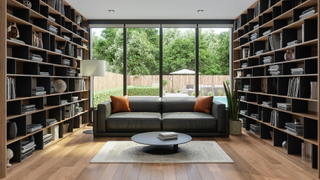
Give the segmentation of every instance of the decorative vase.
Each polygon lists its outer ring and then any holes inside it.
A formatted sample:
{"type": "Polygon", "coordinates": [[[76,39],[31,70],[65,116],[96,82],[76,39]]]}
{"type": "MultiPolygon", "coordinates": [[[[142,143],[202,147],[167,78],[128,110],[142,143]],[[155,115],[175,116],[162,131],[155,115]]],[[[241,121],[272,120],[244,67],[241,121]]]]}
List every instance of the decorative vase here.
{"type": "Polygon", "coordinates": [[[73,60],[73,67],[76,68],[77,66],[77,61],[75,60],[73,60]]]}
{"type": "Polygon", "coordinates": [[[283,141],[282,146],[285,150],[288,150],[288,145],[287,141],[283,141]]]}
{"type": "Polygon", "coordinates": [[[14,155],[12,150],[8,148],[7,149],[7,167],[11,167],[12,165],[10,163],[10,159],[13,158],[14,155]]]}
{"type": "Polygon", "coordinates": [[[15,139],[17,135],[17,133],[18,131],[16,122],[9,122],[11,121],[7,122],[7,138],[8,140],[15,139]]]}
{"type": "Polygon", "coordinates": [[[233,120],[229,120],[229,133],[232,135],[238,135],[242,134],[242,130],[241,125],[242,127],[242,122],[239,120],[235,121],[233,120]]]}
{"type": "Polygon", "coordinates": [[[24,1],[24,5],[28,7],[28,8],[32,8],[32,3],[30,1],[26,0],[24,1]]]}
{"type": "Polygon", "coordinates": [[[66,82],[60,79],[54,81],[54,86],[55,92],[60,93],[64,92],[67,88],[67,84],[65,83],[66,82]]]}
{"type": "Polygon", "coordinates": [[[293,54],[292,50],[287,50],[285,54],[284,55],[284,59],[287,61],[295,59],[294,58],[294,52],[293,54]]]}

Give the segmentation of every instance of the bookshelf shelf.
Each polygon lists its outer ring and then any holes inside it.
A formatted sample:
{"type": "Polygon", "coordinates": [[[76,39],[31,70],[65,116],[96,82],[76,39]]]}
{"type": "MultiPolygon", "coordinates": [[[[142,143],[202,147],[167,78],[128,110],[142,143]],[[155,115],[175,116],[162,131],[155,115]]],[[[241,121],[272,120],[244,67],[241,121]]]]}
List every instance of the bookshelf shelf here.
{"type": "Polygon", "coordinates": [[[23,0],[5,0],[0,2],[0,17],[5,23],[3,27],[10,23],[15,23],[20,31],[20,37],[16,40],[10,38],[7,30],[0,32],[0,40],[5,48],[0,48],[3,60],[0,66],[1,72],[0,76],[2,81],[5,85],[1,90],[2,98],[5,108],[4,114],[0,113],[2,117],[0,123],[2,124],[1,135],[4,139],[0,141],[1,148],[0,153],[1,164],[0,165],[0,178],[5,178],[7,169],[5,163],[6,158],[5,149],[10,147],[14,152],[15,156],[11,161],[14,165],[18,165],[22,160],[23,155],[21,151],[24,141],[29,141],[30,136],[34,137],[36,146],[35,149],[36,153],[45,148],[48,141],[44,139],[44,135],[51,134],[56,136],[52,139],[52,143],[56,143],[61,139],[84,127],[88,121],[89,115],[89,103],[90,97],[89,90],[89,77],[79,77],[80,69],[80,61],[83,59],[89,59],[89,43],[88,20],[84,17],[68,3],[64,0],[56,0],[56,2],[61,1],[66,12],[63,14],[42,0],[38,0],[32,1],[32,9],[23,4],[23,0]],[[8,121],[17,125],[18,133],[14,139],[8,139],[6,134],[2,134],[6,131],[8,121]],[[67,87],[65,92],[59,93],[54,92],[53,82],[58,79],[64,81],[67,87]],[[42,46],[34,45],[34,37],[33,33],[41,33],[42,37],[42,46]],[[40,124],[39,128],[32,131],[27,130],[30,124],[40,124]],[[77,25],[76,20],[77,15],[82,16],[82,22],[77,25]],[[48,119],[56,119],[56,121],[49,123],[48,119]],[[27,111],[28,105],[33,108],[27,111]]]}
{"type": "Polygon", "coordinates": [[[315,94],[311,92],[311,83],[317,82],[316,89],[319,90],[319,72],[320,66],[318,62],[319,54],[319,14],[317,10],[308,16],[300,19],[300,15],[306,10],[312,7],[320,8],[317,0],[288,1],[284,0],[258,0],[235,19],[235,28],[233,32],[233,69],[232,74],[234,83],[238,83],[240,100],[240,111],[247,113],[238,113],[243,122],[243,127],[247,130],[251,129],[250,124],[257,124],[260,129],[260,135],[250,132],[253,136],[272,146],[276,149],[285,153],[294,161],[307,166],[312,171],[317,171],[320,178],[320,173],[318,165],[319,160],[319,150],[318,148],[320,137],[317,132],[320,127],[319,118],[319,98],[311,99],[310,96],[315,94]],[[305,162],[301,160],[301,143],[311,143],[313,157],[311,162],[305,162]],[[303,135],[298,133],[296,135],[288,131],[285,123],[294,121],[298,118],[303,126],[303,135]],[[283,56],[289,51],[292,51],[295,59],[286,61],[283,56]],[[278,108],[278,103],[290,103],[290,109],[284,110],[278,108]],[[288,151],[281,148],[283,141],[289,141],[288,151]],[[255,8],[261,8],[261,13],[254,18],[255,8]],[[302,68],[301,74],[294,73],[294,68],[302,68]],[[270,75],[273,67],[278,68],[276,74],[270,75]],[[277,112],[277,124],[271,124],[275,122],[273,114],[277,112]],[[298,40],[298,42],[290,46],[286,46],[293,40],[298,40]],[[290,90],[295,93],[294,97],[288,96],[290,90]],[[263,61],[268,58],[272,60],[268,63],[263,61]],[[261,54],[255,53],[261,50],[265,50],[261,54]],[[269,106],[262,105],[268,101],[269,106]],[[270,29],[271,33],[263,33],[270,29]],[[296,79],[300,79],[297,85],[296,79]],[[255,32],[257,37],[252,36],[255,32]],[[272,138],[270,131],[274,134],[272,138]],[[251,37],[256,38],[251,41],[251,37]],[[295,82],[294,85],[289,82],[295,82]],[[280,41],[276,39],[278,36],[280,41]]]}

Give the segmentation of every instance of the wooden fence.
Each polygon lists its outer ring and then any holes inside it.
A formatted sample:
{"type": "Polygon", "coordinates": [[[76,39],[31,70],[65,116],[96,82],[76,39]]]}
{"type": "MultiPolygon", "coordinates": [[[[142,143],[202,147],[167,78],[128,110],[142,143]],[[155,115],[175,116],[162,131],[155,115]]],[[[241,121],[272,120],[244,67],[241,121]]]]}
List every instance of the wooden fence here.
{"type": "MultiPolygon", "coordinates": [[[[107,72],[105,77],[94,77],[94,90],[99,90],[112,88],[119,87],[123,87],[123,75],[107,72]]],[[[195,85],[195,75],[164,75],[163,78],[169,82],[164,88],[164,90],[171,91],[172,87],[175,93],[178,89],[181,91],[183,87],[189,84],[195,85]]],[[[128,86],[132,85],[139,86],[150,86],[154,85],[159,84],[159,75],[143,75],[139,76],[127,75],[127,82],[128,86]]],[[[213,87],[216,85],[222,85],[225,80],[229,79],[229,75],[200,75],[199,84],[204,85],[212,85],[213,87]]]]}

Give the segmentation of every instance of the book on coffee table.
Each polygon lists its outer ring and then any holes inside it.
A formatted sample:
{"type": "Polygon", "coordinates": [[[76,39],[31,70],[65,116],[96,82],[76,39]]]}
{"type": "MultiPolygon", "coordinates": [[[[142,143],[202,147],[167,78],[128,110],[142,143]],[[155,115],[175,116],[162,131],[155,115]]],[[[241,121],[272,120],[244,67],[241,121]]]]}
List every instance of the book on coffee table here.
{"type": "Polygon", "coordinates": [[[178,139],[178,134],[173,132],[163,132],[165,133],[160,133],[157,137],[162,140],[169,140],[178,139]]]}

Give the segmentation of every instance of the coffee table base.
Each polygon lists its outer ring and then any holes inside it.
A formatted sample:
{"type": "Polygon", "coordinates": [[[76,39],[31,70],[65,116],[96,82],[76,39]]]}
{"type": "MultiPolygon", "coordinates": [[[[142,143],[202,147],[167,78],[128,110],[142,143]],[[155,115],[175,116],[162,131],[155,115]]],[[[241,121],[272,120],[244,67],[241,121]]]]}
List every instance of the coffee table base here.
{"type": "Polygon", "coordinates": [[[174,145],[172,146],[147,146],[143,148],[142,147],[142,151],[149,154],[158,155],[163,155],[174,154],[179,152],[182,150],[177,146],[179,145],[174,145]]]}

